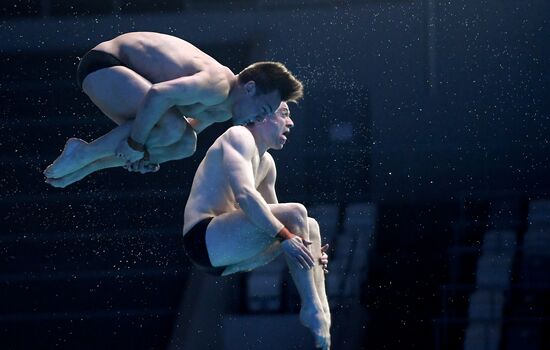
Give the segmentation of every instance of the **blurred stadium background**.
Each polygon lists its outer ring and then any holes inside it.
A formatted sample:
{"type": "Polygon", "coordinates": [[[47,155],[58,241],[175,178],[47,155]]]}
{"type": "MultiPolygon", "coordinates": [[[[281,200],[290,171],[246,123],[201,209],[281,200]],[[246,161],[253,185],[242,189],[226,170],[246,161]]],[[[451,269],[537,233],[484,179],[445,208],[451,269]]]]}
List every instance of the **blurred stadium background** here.
{"type": "Polygon", "coordinates": [[[540,0],[424,1],[237,0],[233,1],[195,0],[134,1],[114,0],[5,0],[0,4],[1,204],[3,221],[0,238],[0,349],[309,349],[313,340],[298,321],[299,299],[282,260],[254,272],[222,279],[206,276],[193,270],[181,247],[182,214],[194,172],[208,147],[230,124],[215,125],[200,135],[197,153],[190,159],[163,164],[157,174],[136,175],[117,168],[97,173],[63,190],[44,185],[41,171],[59,154],[67,138],[74,136],[90,141],[110,130],[113,125],[76,86],[75,72],[79,57],[96,44],[128,31],[155,31],[175,35],[191,42],[236,72],[259,59],[284,62],[305,84],[305,100],[291,108],[296,126],[284,151],[273,152],[279,171],[277,186],[280,202],[302,202],[321,224],[322,234],[331,246],[327,286],[333,313],[333,349],[550,349],[550,133],[550,2],[540,0]]]}

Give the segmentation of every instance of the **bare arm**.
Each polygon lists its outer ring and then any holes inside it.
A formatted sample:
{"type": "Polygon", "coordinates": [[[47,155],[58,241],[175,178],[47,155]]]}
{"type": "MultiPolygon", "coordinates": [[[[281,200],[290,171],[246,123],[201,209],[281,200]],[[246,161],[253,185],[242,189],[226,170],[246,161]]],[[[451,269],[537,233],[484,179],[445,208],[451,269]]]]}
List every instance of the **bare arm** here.
{"type": "Polygon", "coordinates": [[[144,98],[143,104],[137,113],[130,137],[140,144],[144,144],[153,128],[168,109],[176,105],[191,105],[205,100],[209,98],[213,91],[208,85],[208,78],[206,73],[201,73],[155,84],[152,86],[144,98]]]}
{"type": "Polygon", "coordinates": [[[276,175],[276,167],[273,159],[270,155],[266,154],[267,157],[269,157],[267,161],[269,162],[269,168],[266,176],[258,186],[258,190],[262,196],[268,204],[279,204],[275,189],[276,175]]]}
{"type": "MultiPolygon", "coordinates": [[[[245,127],[231,129],[227,142],[223,143],[223,156],[224,168],[237,201],[239,205],[250,221],[272,237],[284,238],[281,246],[284,253],[304,268],[310,268],[315,265],[313,256],[307,247],[312,242],[307,242],[289,231],[284,226],[271,212],[268,205],[260,193],[255,187],[254,177],[252,167],[252,158],[258,153],[253,137],[245,127]]],[[[266,183],[267,196],[272,200],[276,200],[274,189],[275,172],[271,176],[271,184],[266,183]]]]}
{"type": "Polygon", "coordinates": [[[235,128],[230,130],[226,138],[222,144],[224,169],[237,202],[250,221],[269,235],[275,237],[277,233],[285,226],[272,214],[268,205],[260,193],[256,190],[254,180],[252,165],[252,160],[257,151],[253,136],[244,128],[235,128]]]}

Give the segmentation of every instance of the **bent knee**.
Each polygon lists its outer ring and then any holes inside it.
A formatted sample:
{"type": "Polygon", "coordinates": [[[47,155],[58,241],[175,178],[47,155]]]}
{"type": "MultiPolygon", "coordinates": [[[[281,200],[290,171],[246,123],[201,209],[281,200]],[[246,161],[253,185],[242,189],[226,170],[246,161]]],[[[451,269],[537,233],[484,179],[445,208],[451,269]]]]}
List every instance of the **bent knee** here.
{"type": "Polygon", "coordinates": [[[304,225],[308,219],[308,215],[307,210],[303,204],[299,203],[288,203],[289,208],[297,219],[304,222],[304,225]]]}
{"type": "Polygon", "coordinates": [[[157,125],[162,135],[163,142],[168,145],[178,143],[186,134],[186,130],[188,129],[186,121],[182,117],[172,114],[166,114],[157,125]]]}
{"type": "Polygon", "coordinates": [[[307,227],[307,210],[302,204],[298,203],[287,203],[287,221],[286,225],[289,226],[289,229],[298,235],[304,238],[309,239],[309,237],[303,237],[308,232],[307,227]]]}
{"type": "Polygon", "coordinates": [[[175,146],[176,148],[175,153],[181,158],[185,158],[190,156],[194,154],[196,150],[197,138],[196,132],[190,127],[187,127],[183,134],[177,142],[175,146]]]}

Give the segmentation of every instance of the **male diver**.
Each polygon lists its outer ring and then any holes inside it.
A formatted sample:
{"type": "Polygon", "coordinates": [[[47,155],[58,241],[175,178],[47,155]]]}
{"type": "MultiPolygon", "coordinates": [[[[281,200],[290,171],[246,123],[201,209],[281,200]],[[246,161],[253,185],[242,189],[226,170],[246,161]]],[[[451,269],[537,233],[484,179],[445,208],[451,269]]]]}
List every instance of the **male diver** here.
{"type": "Polygon", "coordinates": [[[77,70],[78,84],[103,113],[118,125],[112,131],[90,143],[77,138],[69,138],[61,154],[44,172],[46,182],[56,187],[64,187],[99,169],[122,166],[143,173],[158,170],[160,163],[184,158],[194,154],[197,134],[213,123],[232,119],[234,124],[238,125],[257,120],[274,111],[281,101],[296,101],[304,95],[302,85],[283,64],[276,62],[256,62],[236,75],[228,68],[188,42],[174,36],[151,32],[133,32],[120,35],[111,40],[100,43],[82,57],[77,70]]]}
{"type": "Polygon", "coordinates": [[[242,271],[248,271],[268,263],[283,253],[302,302],[300,320],[314,335],[316,346],[323,349],[330,349],[330,312],[325,289],[324,272],[327,273],[328,258],[325,252],[329,245],[322,247],[319,226],[313,218],[309,218],[305,207],[297,203],[278,203],[275,190],[276,168],[273,158],[267,151],[271,149],[282,149],[293,124],[287,104],[282,102],[276,112],[267,116],[263,121],[230,128],[213,143],[196,171],[188,201],[185,208],[183,233],[186,252],[193,263],[201,270],[214,275],[223,276],[242,271]]]}

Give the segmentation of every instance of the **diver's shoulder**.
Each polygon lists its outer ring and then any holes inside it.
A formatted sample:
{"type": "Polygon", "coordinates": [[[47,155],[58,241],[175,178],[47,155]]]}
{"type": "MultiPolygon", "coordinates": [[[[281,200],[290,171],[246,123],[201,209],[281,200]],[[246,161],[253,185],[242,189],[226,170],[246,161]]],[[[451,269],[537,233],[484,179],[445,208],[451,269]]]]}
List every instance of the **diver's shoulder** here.
{"type": "Polygon", "coordinates": [[[267,162],[274,165],[275,163],[273,156],[267,151],[263,154],[262,158],[267,162]]]}
{"type": "Polygon", "coordinates": [[[228,144],[236,148],[243,149],[250,149],[255,147],[255,141],[253,136],[251,132],[244,126],[232,126],[223,133],[219,138],[221,142],[228,144]]]}
{"type": "Polygon", "coordinates": [[[245,126],[239,125],[235,125],[230,127],[223,133],[226,135],[243,135],[245,134],[252,135],[250,131],[245,126]]]}
{"type": "Polygon", "coordinates": [[[250,140],[250,139],[254,140],[254,139],[251,132],[244,126],[238,125],[230,127],[226,130],[222,136],[230,140],[250,140]]]}
{"type": "Polygon", "coordinates": [[[216,104],[221,103],[228,98],[232,84],[235,79],[231,71],[228,71],[227,68],[220,65],[216,62],[212,63],[207,62],[207,60],[202,60],[202,62],[197,62],[200,72],[199,74],[202,87],[201,91],[205,97],[207,97],[211,104],[216,104]]]}

